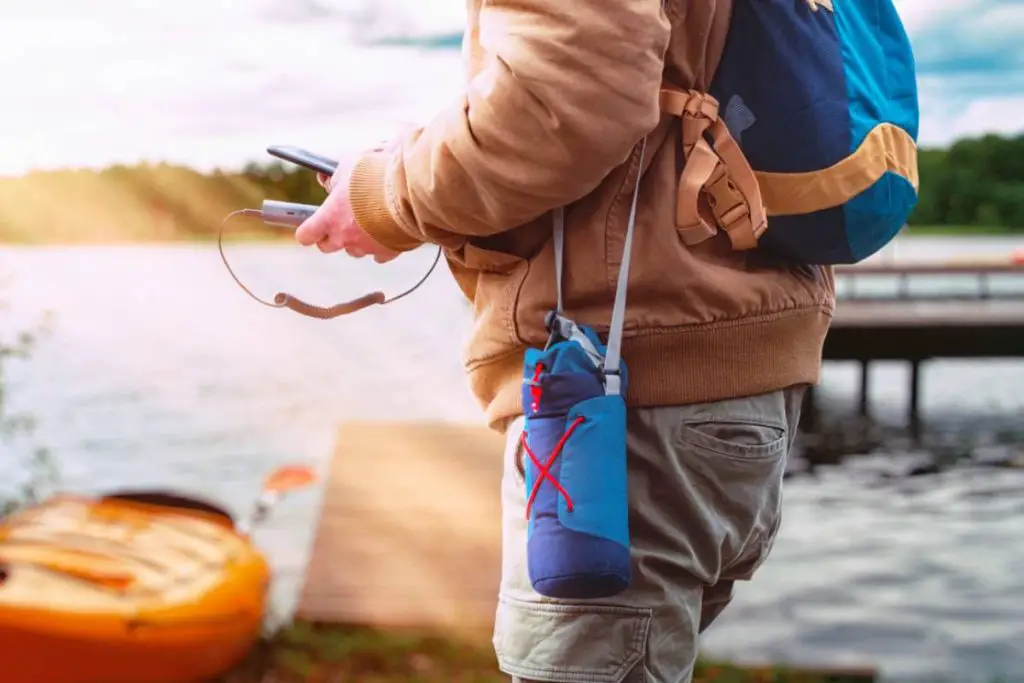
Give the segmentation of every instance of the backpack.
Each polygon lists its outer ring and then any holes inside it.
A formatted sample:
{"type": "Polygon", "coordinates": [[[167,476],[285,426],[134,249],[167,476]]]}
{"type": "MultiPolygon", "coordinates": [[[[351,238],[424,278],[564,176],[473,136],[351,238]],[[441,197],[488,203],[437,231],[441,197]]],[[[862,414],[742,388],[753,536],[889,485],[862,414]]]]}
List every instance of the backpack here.
{"type": "Polygon", "coordinates": [[[735,0],[726,46],[708,93],[663,88],[660,101],[664,112],[681,117],[686,158],[680,186],[676,225],[685,243],[696,244],[724,229],[735,249],[764,249],[800,265],[832,265],[858,262],[879,251],[900,232],[918,201],[917,145],[919,113],[914,59],[910,43],[892,0],[735,0]],[[702,209],[715,217],[715,226],[701,216],[702,209]]]}

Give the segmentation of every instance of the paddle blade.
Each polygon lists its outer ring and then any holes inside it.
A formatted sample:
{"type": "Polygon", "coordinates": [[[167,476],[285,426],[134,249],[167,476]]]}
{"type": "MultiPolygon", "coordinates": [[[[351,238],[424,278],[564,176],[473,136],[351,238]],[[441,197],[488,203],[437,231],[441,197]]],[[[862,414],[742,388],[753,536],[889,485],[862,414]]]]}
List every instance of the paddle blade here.
{"type": "Polygon", "coordinates": [[[264,482],[263,493],[270,493],[281,494],[309,486],[315,482],[317,478],[314,470],[309,467],[298,465],[287,465],[279,468],[270,474],[264,482]]]}

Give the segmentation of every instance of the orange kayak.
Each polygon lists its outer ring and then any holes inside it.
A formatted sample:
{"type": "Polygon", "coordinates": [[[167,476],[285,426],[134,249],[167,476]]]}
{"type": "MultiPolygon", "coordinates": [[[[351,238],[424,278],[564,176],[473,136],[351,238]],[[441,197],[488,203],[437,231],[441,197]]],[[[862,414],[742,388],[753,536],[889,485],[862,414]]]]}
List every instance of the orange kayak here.
{"type": "Polygon", "coordinates": [[[5,683],[204,683],[226,671],[245,656],[260,634],[270,576],[268,564],[226,513],[202,502],[168,495],[143,493],[97,498],[59,496],[0,521],[0,679],[5,683]]]}

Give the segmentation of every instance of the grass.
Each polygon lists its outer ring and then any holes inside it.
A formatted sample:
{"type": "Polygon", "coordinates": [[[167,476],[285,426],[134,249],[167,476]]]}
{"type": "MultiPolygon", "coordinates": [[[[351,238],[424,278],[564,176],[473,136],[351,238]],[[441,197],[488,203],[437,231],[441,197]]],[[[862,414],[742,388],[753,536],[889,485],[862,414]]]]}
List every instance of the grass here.
{"type": "Polygon", "coordinates": [[[245,662],[218,683],[310,683],[342,681],[358,681],[368,683],[388,683],[401,681],[412,683],[487,683],[507,680],[498,675],[493,654],[480,644],[459,641],[427,633],[403,631],[379,631],[367,628],[345,627],[319,627],[306,624],[297,624],[284,629],[259,643],[245,662]]]}
{"type": "MultiPolygon", "coordinates": [[[[489,645],[427,633],[348,627],[319,627],[307,624],[295,624],[260,642],[247,660],[217,683],[508,683],[509,679],[498,671],[494,655],[489,645]]],[[[873,672],[850,672],[846,674],[788,671],[770,667],[744,668],[709,662],[699,662],[693,683],[864,683],[875,680],[873,672]]]]}

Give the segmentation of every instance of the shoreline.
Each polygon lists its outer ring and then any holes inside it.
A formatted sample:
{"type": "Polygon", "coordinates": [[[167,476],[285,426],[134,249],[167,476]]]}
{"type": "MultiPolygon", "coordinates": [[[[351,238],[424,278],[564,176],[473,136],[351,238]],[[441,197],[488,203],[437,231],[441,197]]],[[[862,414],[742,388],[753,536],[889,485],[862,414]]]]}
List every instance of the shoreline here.
{"type": "Polygon", "coordinates": [[[1008,237],[1019,236],[1024,243],[1024,231],[1010,229],[998,226],[976,225],[912,225],[906,227],[897,238],[918,237],[1008,237]]]}
{"type": "MultiPolygon", "coordinates": [[[[51,239],[11,239],[0,231],[0,249],[47,248],[81,248],[92,247],[113,248],[136,247],[179,247],[191,245],[215,246],[218,238],[216,232],[209,234],[182,234],[167,236],[146,236],[57,240],[51,239]]],[[[893,243],[909,240],[935,238],[965,238],[983,241],[1002,238],[1007,240],[1018,236],[1024,248],[1024,233],[988,226],[941,226],[909,226],[896,237],[893,243]]],[[[234,244],[244,244],[250,246],[262,246],[285,245],[293,242],[292,230],[285,228],[262,231],[252,230],[234,233],[229,229],[224,232],[223,243],[225,247],[234,244]]]]}
{"type": "MultiPolygon", "coordinates": [[[[237,209],[258,207],[264,198],[319,205],[326,196],[312,171],[275,161],[249,164],[240,169],[203,171],[187,166],[165,163],[152,163],[30,172],[24,175],[0,177],[0,246],[24,245],[47,246],[205,243],[215,241],[223,219],[237,209]]],[[[922,224],[909,224],[901,237],[1024,237],[1024,229],[982,222],[962,224],[923,224],[928,211],[923,211],[922,224]]],[[[247,227],[240,221],[225,230],[225,242],[271,243],[290,238],[290,231],[251,222],[247,227]]]]}
{"type": "MultiPolygon", "coordinates": [[[[216,249],[217,235],[184,235],[166,238],[151,238],[96,240],[85,241],[81,240],[58,241],[54,240],[35,240],[5,241],[0,234],[0,249],[98,248],[165,247],[169,248],[193,245],[211,246],[216,249]]],[[[239,234],[232,234],[226,231],[223,237],[223,244],[225,249],[234,244],[259,245],[282,245],[294,242],[292,232],[283,228],[279,236],[251,231],[239,234]]]]}
{"type": "MultiPolygon", "coordinates": [[[[319,205],[326,195],[311,171],[277,160],[254,160],[200,168],[185,162],[153,161],[31,169],[19,175],[0,175],[0,244],[86,244],[206,241],[215,236],[223,218],[234,209],[257,207],[264,198],[319,205]]],[[[918,151],[919,180],[917,205],[903,236],[971,237],[976,236],[1024,236],[1024,177],[1014,160],[1024,153],[1024,134],[1006,135],[991,134],[960,138],[945,147],[920,147],[918,151]]],[[[278,229],[261,227],[248,230],[262,240],[278,229]]],[[[236,225],[231,234],[251,242],[238,231],[236,225]]]]}

